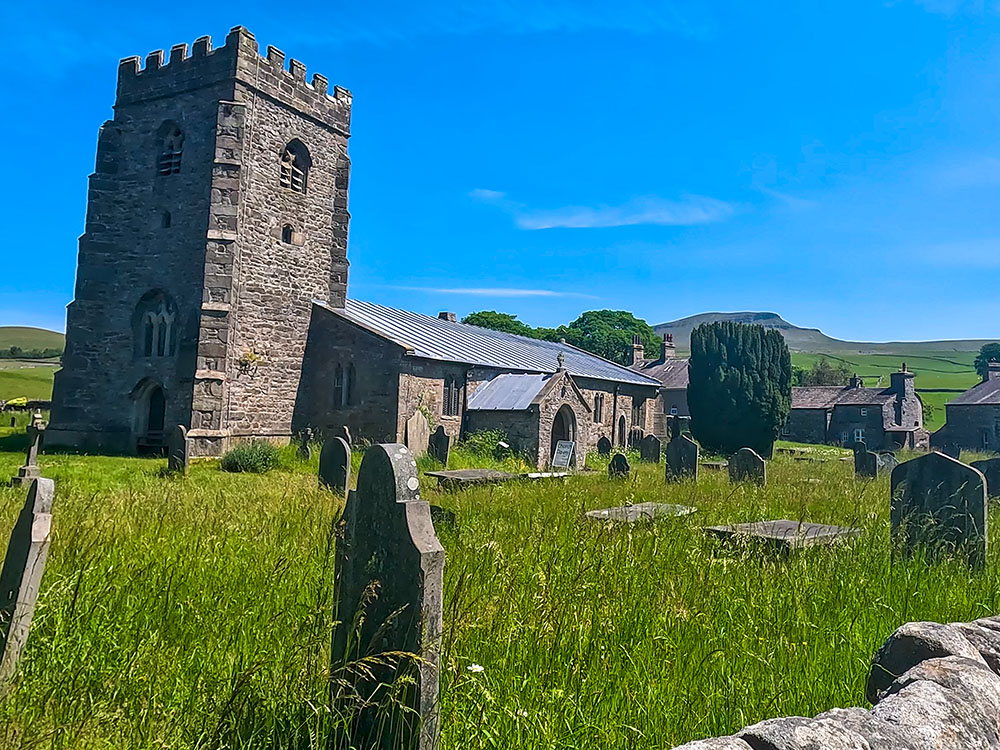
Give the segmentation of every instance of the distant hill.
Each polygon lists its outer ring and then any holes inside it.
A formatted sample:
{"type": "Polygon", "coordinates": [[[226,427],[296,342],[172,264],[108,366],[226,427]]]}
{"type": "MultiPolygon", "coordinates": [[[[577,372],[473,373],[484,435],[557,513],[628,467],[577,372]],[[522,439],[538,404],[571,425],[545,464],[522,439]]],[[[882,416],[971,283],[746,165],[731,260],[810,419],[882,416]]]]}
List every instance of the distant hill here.
{"type": "Polygon", "coordinates": [[[11,326],[0,326],[0,350],[7,350],[13,345],[27,351],[34,350],[55,349],[64,350],[65,344],[65,334],[40,328],[11,326]]]}
{"type": "Polygon", "coordinates": [[[689,350],[691,331],[700,324],[721,321],[730,321],[757,324],[781,331],[791,351],[799,352],[850,354],[854,353],[869,354],[888,354],[908,356],[917,356],[931,352],[939,353],[950,352],[978,352],[982,345],[991,340],[951,340],[916,342],[856,342],[841,340],[828,336],[818,329],[801,327],[790,323],[777,314],[769,312],[742,312],[724,313],[712,312],[692,316],[654,326],[654,330],[659,334],[671,333],[678,349],[689,350]]]}

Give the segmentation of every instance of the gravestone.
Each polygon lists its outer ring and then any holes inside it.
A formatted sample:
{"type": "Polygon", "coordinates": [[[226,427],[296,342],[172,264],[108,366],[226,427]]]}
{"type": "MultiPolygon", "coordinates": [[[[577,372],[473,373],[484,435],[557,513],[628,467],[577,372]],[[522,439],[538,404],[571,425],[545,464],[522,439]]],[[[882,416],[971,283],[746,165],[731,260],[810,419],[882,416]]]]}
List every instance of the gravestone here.
{"type": "Polygon", "coordinates": [[[959,445],[949,444],[936,449],[940,452],[948,456],[957,460],[960,459],[961,449],[959,445]]]}
{"type": "Polygon", "coordinates": [[[685,516],[696,512],[696,508],[681,505],[647,502],[636,504],[590,511],[585,514],[588,519],[629,523],[645,520],[651,520],[656,518],[685,516]]]}
{"type": "Polygon", "coordinates": [[[949,555],[964,550],[971,566],[980,567],[985,563],[987,548],[987,497],[986,480],[981,472],[941,453],[934,452],[899,465],[891,473],[891,523],[894,542],[908,555],[921,545],[934,555],[949,555]]]}
{"type": "Polygon", "coordinates": [[[418,457],[427,453],[429,442],[430,432],[427,420],[421,411],[417,410],[406,422],[405,429],[405,444],[414,457],[418,457]]]}
{"type": "Polygon", "coordinates": [[[573,462],[575,451],[575,441],[567,441],[559,440],[556,445],[551,462],[551,468],[569,468],[573,462]]]}
{"type": "Polygon", "coordinates": [[[877,454],[877,471],[878,475],[891,474],[891,471],[900,464],[895,455],[892,451],[882,451],[877,454]]]}
{"type": "Polygon", "coordinates": [[[989,459],[972,462],[970,465],[980,471],[986,477],[988,497],[993,498],[1000,497],[1000,458],[989,459]]]}
{"type": "Polygon", "coordinates": [[[731,483],[752,482],[762,486],[766,485],[766,461],[752,449],[747,447],[741,449],[729,459],[728,464],[729,475],[731,483]]]}
{"type": "Polygon", "coordinates": [[[351,436],[350,431],[347,425],[342,425],[335,434],[335,436],[339,437],[345,441],[349,447],[352,445],[352,440],[351,436]]]}
{"type": "Polygon", "coordinates": [[[499,441],[493,452],[495,460],[502,461],[512,456],[513,455],[513,451],[510,445],[504,441],[499,441]]]}
{"type": "Polygon", "coordinates": [[[352,747],[436,750],[439,743],[438,704],[440,656],[443,625],[443,572],[446,555],[435,533],[429,504],[421,498],[413,453],[400,444],[380,444],[367,449],[360,468],[356,490],[349,493],[343,519],[338,525],[337,554],[338,597],[332,653],[332,669],[367,656],[367,669],[350,672],[358,697],[365,702],[352,723],[348,742],[352,747]],[[399,654],[414,654],[417,660],[399,654]]]}
{"type": "Polygon", "coordinates": [[[10,421],[10,427],[16,427],[16,421],[17,421],[15,416],[11,416],[10,421]]]}
{"type": "Polygon", "coordinates": [[[699,447],[688,435],[682,434],[669,442],[666,449],[666,481],[675,481],[685,479],[697,480],[699,447]]]}
{"type": "Polygon", "coordinates": [[[679,437],[690,432],[690,417],[684,416],[673,416],[669,418],[670,435],[671,439],[679,437]]]}
{"type": "Polygon", "coordinates": [[[428,441],[428,453],[446,467],[447,466],[450,452],[451,438],[447,433],[442,425],[438,427],[428,441]]]}
{"type": "Polygon", "coordinates": [[[319,464],[319,481],[322,486],[341,494],[346,494],[349,485],[351,466],[351,447],[342,437],[336,436],[325,441],[320,453],[319,464]]]}
{"type": "Polygon", "coordinates": [[[597,451],[600,456],[605,457],[609,457],[613,446],[610,440],[606,436],[602,436],[597,443],[597,451]]]}
{"type": "Polygon", "coordinates": [[[703,531],[722,539],[732,540],[745,539],[768,543],[784,550],[837,544],[861,535],[862,529],[781,519],[723,526],[706,527],[703,531]]]}
{"type": "Polygon", "coordinates": [[[310,427],[306,427],[300,434],[300,439],[298,449],[298,457],[305,462],[311,460],[312,455],[311,442],[313,439],[313,432],[310,427]]]}
{"type": "Polygon", "coordinates": [[[622,453],[617,453],[612,458],[608,466],[608,471],[609,479],[623,479],[628,477],[630,473],[630,465],[626,457],[622,453]]]}
{"type": "Polygon", "coordinates": [[[644,462],[653,463],[659,463],[661,456],[661,441],[654,435],[650,434],[643,438],[639,443],[640,460],[644,462]]]}
{"type": "Polygon", "coordinates": [[[18,661],[28,638],[38,593],[49,550],[54,492],[54,480],[36,477],[32,482],[26,501],[18,517],[10,537],[0,576],[0,667],[0,692],[6,687],[15,673],[18,661]]]}
{"type": "Polygon", "coordinates": [[[33,481],[41,476],[37,460],[45,427],[42,423],[34,421],[26,428],[29,442],[26,454],[25,464],[18,469],[18,474],[12,477],[10,483],[12,487],[22,487],[28,485],[33,481]]]}
{"type": "Polygon", "coordinates": [[[171,432],[168,440],[167,471],[173,473],[187,474],[190,463],[190,446],[186,428],[182,425],[177,425],[171,432]]]}

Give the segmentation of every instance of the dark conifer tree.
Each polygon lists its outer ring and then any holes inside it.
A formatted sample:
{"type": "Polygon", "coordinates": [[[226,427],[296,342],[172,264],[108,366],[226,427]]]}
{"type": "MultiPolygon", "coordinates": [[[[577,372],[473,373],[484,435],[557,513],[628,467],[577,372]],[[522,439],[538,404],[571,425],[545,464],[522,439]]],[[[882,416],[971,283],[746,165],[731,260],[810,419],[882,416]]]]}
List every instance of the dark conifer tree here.
{"type": "Polygon", "coordinates": [[[777,330],[754,325],[726,321],[700,325],[692,331],[688,394],[692,434],[708,450],[731,454],[743,447],[749,447],[769,458],[790,410],[792,369],[789,351],[783,338],[777,330]]]}

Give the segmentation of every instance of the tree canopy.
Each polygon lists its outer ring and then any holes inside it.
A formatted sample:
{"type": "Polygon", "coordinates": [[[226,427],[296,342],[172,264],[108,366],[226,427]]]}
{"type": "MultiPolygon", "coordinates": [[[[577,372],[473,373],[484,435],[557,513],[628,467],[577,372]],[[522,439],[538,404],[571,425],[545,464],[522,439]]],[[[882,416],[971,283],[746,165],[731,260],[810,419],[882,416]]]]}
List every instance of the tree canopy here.
{"type": "Polygon", "coordinates": [[[987,343],[981,347],[981,349],[975,360],[974,365],[979,376],[985,380],[988,374],[988,368],[990,360],[995,360],[1000,362],[1000,343],[987,343]]]}
{"type": "Polygon", "coordinates": [[[788,348],[779,331],[760,326],[725,321],[700,325],[692,331],[688,394],[692,434],[708,450],[731,454],[743,447],[752,448],[763,456],[769,456],[790,411],[792,367],[788,348]]]}
{"type": "Polygon", "coordinates": [[[471,313],[462,319],[463,323],[498,331],[530,337],[537,338],[535,329],[518,319],[516,315],[487,310],[471,313]]]}
{"type": "Polygon", "coordinates": [[[825,357],[821,357],[808,369],[793,367],[793,384],[799,386],[824,386],[847,385],[852,375],[852,368],[845,362],[839,362],[832,363],[825,357]]]}

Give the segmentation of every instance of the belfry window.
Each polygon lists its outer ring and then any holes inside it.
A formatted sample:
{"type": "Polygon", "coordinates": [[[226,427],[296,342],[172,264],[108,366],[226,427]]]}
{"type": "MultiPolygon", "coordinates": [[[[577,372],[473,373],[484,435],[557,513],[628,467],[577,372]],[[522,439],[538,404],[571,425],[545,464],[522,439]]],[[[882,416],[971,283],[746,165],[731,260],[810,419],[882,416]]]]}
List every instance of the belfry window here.
{"type": "Polygon", "coordinates": [[[164,292],[155,291],[145,294],[136,307],[133,322],[135,344],[134,349],[136,356],[150,358],[160,358],[173,356],[176,352],[178,323],[176,309],[171,299],[164,292]]]}
{"type": "Polygon", "coordinates": [[[293,238],[293,229],[291,225],[286,224],[282,227],[281,236],[281,241],[287,244],[291,243],[293,238]]]}
{"type": "Polygon", "coordinates": [[[311,163],[308,151],[302,142],[295,139],[286,146],[281,155],[279,178],[280,186],[298,193],[305,193],[309,168],[311,163]]]}
{"type": "Polygon", "coordinates": [[[183,139],[183,134],[179,127],[174,122],[169,122],[161,126],[161,144],[157,162],[157,172],[161,176],[180,173],[183,139]]]}

